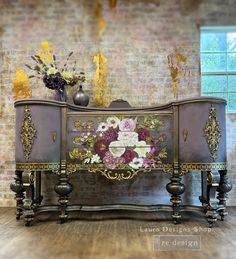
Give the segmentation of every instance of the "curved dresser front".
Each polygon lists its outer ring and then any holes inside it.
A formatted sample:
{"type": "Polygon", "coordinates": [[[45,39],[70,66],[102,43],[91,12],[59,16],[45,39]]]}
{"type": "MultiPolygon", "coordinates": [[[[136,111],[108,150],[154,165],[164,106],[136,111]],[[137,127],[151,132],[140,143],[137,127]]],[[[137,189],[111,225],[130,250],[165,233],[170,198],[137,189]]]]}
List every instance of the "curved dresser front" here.
{"type": "Polygon", "coordinates": [[[16,177],[10,188],[16,193],[17,209],[17,219],[23,214],[28,226],[37,212],[55,210],[60,210],[60,219],[63,223],[67,219],[69,210],[128,209],[143,209],[153,211],[160,209],[172,210],[172,217],[175,223],[180,222],[181,212],[190,208],[181,204],[181,194],[185,192],[185,187],[181,180],[184,175],[193,170],[200,170],[202,174],[202,194],[200,198],[210,226],[216,221],[219,214],[223,220],[226,213],[226,197],[232,186],[227,182],[226,157],[226,149],[225,100],[218,98],[205,97],[174,102],[161,106],[141,108],[104,108],[100,109],[75,106],[67,103],[40,99],[28,99],[15,102],[16,114],[16,177]],[[128,181],[145,173],[161,171],[170,175],[170,181],[166,187],[171,196],[171,205],[164,205],[141,206],[112,204],[108,206],[74,206],[68,205],[69,196],[73,189],[69,179],[71,173],[83,171],[100,174],[110,181],[128,181]],[[59,197],[59,207],[50,206],[46,208],[40,205],[42,200],[41,191],[41,171],[51,171],[58,175],[59,180],[55,186],[55,190],[59,197]]]}

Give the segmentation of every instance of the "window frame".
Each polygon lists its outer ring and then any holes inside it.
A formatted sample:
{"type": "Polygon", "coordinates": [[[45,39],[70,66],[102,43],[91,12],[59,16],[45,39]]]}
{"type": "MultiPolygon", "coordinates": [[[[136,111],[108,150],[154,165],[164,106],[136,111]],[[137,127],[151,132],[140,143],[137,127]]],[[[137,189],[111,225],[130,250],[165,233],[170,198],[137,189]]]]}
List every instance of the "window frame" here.
{"type": "MultiPolygon", "coordinates": [[[[228,69],[228,54],[236,54],[236,50],[234,51],[228,51],[227,44],[227,40],[226,43],[226,47],[224,51],[202,51],[201,45],[202,43],[201,39],[202,35],[202,33],[225,33],[227,38],[227,33],[231,32],[236,33],[236,26],[201,26],[200,29],[200,66],[201,86],[201,95],[204,96],[214,96],[214,94],[223,94],[227,96],[227,103],[229,99],[230,98],[228,98],[231,93],[236,94],[236,90],[234,91],[228,91],[229,77],[227,76],[232,76],[230,75],[236,76],[236,68],[235,71],[227,71],[228,69]],[[225,71],[221,71],[203,72],[202,69],[202,54],[225,54],[225,63],[226,67],[225,71]],[[203,83],[202,85],[203,76],[226,76],[226,87],[227,91],[222,92],[222,91],[217,92],[217,91],[213,92],[207,91],[203,91],[203,83]]],[[[236,108],[235,106],[235,110],[228,110],[228,106],[226,112],[235,114],[236,112],[236,108]]]]}

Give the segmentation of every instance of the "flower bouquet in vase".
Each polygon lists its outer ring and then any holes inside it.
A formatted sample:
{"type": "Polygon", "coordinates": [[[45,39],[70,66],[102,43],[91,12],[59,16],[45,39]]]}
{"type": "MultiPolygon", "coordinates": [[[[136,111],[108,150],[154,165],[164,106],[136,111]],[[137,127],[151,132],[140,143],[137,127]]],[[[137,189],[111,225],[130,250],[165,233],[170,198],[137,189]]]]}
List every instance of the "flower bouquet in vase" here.
{"type": "Polygon", "coordinates": [[[67,101],[66,86],[73,86],[78,83],[81,83],[85,81],[85,76],[83,72],[81,72],[78,74],[75,73],[76,67],[76,61],[74,61],[74,65],[72,71],[68,70],[68,62],[73,53],[74,52],[70,52],[64,64],[61,69],[58,68],[57,63],[56,57],[54,54],[51,62],[51,58],[44,59],[41,55],[34,55],[30,57],[37,63],[34,67],[32,67],[26,63],[26,67],[33,71],[35,73],[28,77],[31,78],[35,77],[42,78],[45,86],[50,89],[55,90],[54,99],[58,101],[67,101]]]}

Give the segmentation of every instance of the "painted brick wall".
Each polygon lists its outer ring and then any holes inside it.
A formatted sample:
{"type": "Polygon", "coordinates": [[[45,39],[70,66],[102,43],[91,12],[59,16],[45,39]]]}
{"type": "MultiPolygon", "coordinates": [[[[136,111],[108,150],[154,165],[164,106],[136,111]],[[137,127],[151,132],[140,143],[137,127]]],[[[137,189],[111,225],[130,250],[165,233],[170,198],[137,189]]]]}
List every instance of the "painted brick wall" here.
{"type": "MultiPolygon", "coordinates": [[[[100,49],[107,58],[109,71],[108,78],[108,85],[111,90],[112,99],[122,98],[128,100],[132,106],[142,106],[162,104],[176,99],[172,91],[170,71],[168,67],[167,56],[176,50],[187,57],[186,61],[179,79],[178,99],[200,96],[199,55],[199,25],[236,25],[236,0],[123,0],[119,0],[115,12],[110,9],[107,0],[103,0],[103,15],[107,23],[103,37],[99,38],[96,28],[95,1],[89,0],[44,0],[40,1],[28,0],[0,0],[0,51],[1,55],[0,108],[0,206],[14,206],[13,193],[9,190],[9,185],[14,176],[14,129],[15,117],[13,104],[12,83],[16,68],[30,62],[30,55],[35,54],[41,41],[49,41],[58,58],[62,61],[71,50],[75,52],[74,59],[78,60],[78,69],[85,72],[87,79],[92,79],[95,71],[95,66],[92,58],[100,49]]],[[[227,117],[228,143],[229,175],[233,184],[236,180],[236,115],[232,114],[227,117]]],[[[34,98],[52,98],[52,92],[44,87],[40,80],[32,80],[31,85],[34,98]]],[[[188,192],[193,197],[199,195],[199,176],[195,175],[190,182],[192,187],[188,192]]],[[[85,89],[91,97],[90,105],[93,106],[93,87],[91,83],[87,83],[85,89]]],[[[230,194],[229,205],[236,205],[236,192],[233,188],[230,194]]],[[[74,91],[70,88],[69,95],[70,102],[74,91]]]]}

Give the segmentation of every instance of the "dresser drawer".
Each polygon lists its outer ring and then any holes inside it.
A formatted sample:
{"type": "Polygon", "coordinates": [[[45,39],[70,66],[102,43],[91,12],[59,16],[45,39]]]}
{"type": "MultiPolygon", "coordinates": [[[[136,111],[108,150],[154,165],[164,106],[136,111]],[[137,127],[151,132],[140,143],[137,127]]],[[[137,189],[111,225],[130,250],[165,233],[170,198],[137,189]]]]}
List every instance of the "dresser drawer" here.
{"type": "Polygon", "coordinates": [[[131,169],[146,168],[150,166],[155,167],[155,164],[162,163],[170,163],[173,159],[173,120],[172,113],[152,112],[133,112],[127,113],[117,112],[114,114],[110,112],[102,112],[97,114],[86,112],[87,113],[71,112],[67,117],[67,159],[70,163],[74,163],[82,169],[88,167],[88,165],[93,164],[93,166],[105,169],[131,169]]]}

